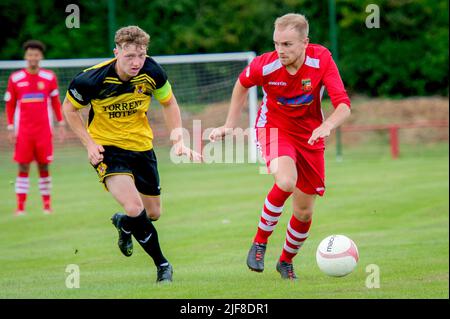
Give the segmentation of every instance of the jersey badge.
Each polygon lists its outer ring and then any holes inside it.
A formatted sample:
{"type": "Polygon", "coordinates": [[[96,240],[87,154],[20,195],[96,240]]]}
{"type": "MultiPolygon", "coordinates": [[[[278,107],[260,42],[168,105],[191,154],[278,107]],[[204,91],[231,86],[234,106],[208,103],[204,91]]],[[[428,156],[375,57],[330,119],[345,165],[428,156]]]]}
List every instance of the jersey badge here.
{"type": "Polygon", "coordinates": [[[302,86],[302,90],[305,92],[308,92],[312,90],[311,79],[309,78],[305,79],[302,79],[301,82],[302,86]]]}
{"type": "Polygon", "coordinates": [[[102,162],[98,165],[97,170],[99,177],[103,177],[106,174],[107,166],[105,163],[102,162]]]}
{"type": "Polygon", "coordinates": [[[135,89],[134,93],[137,94],[144,94],[146,91],[146,87],[144,83],[140,83],[135,85],[135,89]]]}

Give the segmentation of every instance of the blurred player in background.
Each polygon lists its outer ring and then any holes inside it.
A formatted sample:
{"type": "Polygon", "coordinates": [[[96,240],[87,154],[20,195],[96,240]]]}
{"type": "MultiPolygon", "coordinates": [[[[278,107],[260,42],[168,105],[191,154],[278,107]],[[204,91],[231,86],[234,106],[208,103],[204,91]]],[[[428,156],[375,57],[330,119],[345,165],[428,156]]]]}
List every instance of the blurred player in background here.
{"type": "Polygon", "coordinates": [[[156,155],[153,149],[153,134],[148,122],[147,113],[153,95],[163,106],[164,117],[171,134],[176,155],[186,155],[198,162],[201,156],[185,146],[182,139],[180,110],[165,72],[159,64],[146,54],[150,36],[136,25],[119,29],[115,36],[115,58],[85,70],[76,76],[70,84],[63,107],[67,122],[86,147],[90,162],[96,170],[100,180],[115,199],[123,208],[126,214],[120,213],[114,214],[111,219],[119,234],[118,246],[125,256],[131,256],[133,249],[132,234],[157,266],[157,282],[172,281],[173,268],[162,253],[158,239],[158,235],[153,222],[159,219],[161,212],[160,186],[156,155]],[[89,118],[86,129],[78,110],[90,106],[89,118]]]}
{"type": "Polygon", "coordinates": [[[28,40],[23,46],[25,52],[26,68],[15,72],[10,75],[5,95],[8,135],[11,143],[15,144],[14,159],[18,164],[19,168],[15,186],[17,201],[17,208],[14,215],[25,215],[25,206],[30,184],[29,177],[30,163],[35,160],[38,166],[39,174],[39,189],[42,196],[44,213],[48,214],[52,213],[51,202],[51,177],[49,171],[49,165],[53,159],[52,126],[54,113],[58,122],[60,139],[64,139],[65,132],[56,76],[52,71],[40,68],[40,62],[44,57],[45,45],[39,41],[35,40],[28,40]]]}
{"type": "Polygon", "coordinates": [[[286,239],[276,269],[284,279],[296,279],[292,261],[307,238],[309,233],[316,196],[323,196],[325,189],[324,151],[324,139],[350,115],[350,102],[337,68],[328,49],[316,44],[310,44],[308,36],[309,26],[305,16],[298,14],[288,14],[276,19],[273,39],[275,50],[256,57],[240,75],[233,90],[228,116],[224,126],[214,129],[209,137],[213,141],[218,140],[227,134],[232,133],[247,99],[248,89],[253,86],[262,86],[264,95],[255,125],[257,132],[258,146],[275,181],[265,200],[257,231],[248,254],[247,265],[253,271],[260,272],[264,271],[264,257],[269,237],[272,233],[281,215],[285,201],[293,195],[293,213],[287,227],[286,239]],[[321,108],[321,99],[325,87],[328,92],[335,111],[325,120],[321,108]]]}

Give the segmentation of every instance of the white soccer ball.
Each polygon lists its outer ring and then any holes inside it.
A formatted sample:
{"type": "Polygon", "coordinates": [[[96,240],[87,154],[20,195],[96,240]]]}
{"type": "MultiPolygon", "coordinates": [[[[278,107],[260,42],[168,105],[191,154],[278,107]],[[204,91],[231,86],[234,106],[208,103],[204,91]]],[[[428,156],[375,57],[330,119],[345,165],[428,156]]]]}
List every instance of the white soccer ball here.
{"type": "Polygon", "coordinates": [[[349,238],[343,235],[331,235],[322,240],[317,249],[316,254],[316,260],[321,271],[330,276],[339,277],[350,274],[355,268],[358,262],[359,258],[358,250],[356,244],[349,238]]]}

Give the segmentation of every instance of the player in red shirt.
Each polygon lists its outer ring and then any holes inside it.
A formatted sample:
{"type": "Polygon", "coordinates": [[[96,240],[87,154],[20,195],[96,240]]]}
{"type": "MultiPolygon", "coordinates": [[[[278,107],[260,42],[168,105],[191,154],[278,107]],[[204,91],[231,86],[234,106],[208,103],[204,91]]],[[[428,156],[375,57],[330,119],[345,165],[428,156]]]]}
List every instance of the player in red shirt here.
{"type": "Polygon", "coordinates": [[[275,50],[257,57],[246,67],[237,80],[232,94],[229,112],[224,126],[214,129],[209,137],[212,142],[232,132],[238,121],[242,107],[245,106],[248,89],[253,86],[262,86],[264,95],[255,125],[258,140],[257,144],[275,181],[265,200],[258,228],[248,255],[247,264],[251,270],[259,272],[264,271],[264,256],[268,239],[275,227],[282,212],[285,202],[291,194],[293,198],[293,212],[287,228],[286,238],[281,255],[275,267],[284,279],[296,279],[292,261],[308,236],[311,223],[315,198],[324,194],[325,188],[324,157],[324,139],[350,115],[350,101],[330,52],[325,47],[309,43],[308,34],[309,26],[305,16],[298,14],[287,14],[276,19],[273,37],[275,50]],[[336,110],[325,120],[321,108],[321,99],[325,87],[336,110]]]}
{"type": "Polygon", "coordinates": [[[64,138],[65,131],[60,102],[56,75],[52,71],[43,69],[38,66],[43,58],[45,47],[40,41],[30,40],[23,45],[27,67],[10,75],[5,96],[7,121],[10,141],[15,144],[14,159],[18,164],[19,168],[16,184],[17,209],[15,215],[25,215],[25,204],[30,185],[29,180],[30,163],[36,159],[39,172],[39,188],[43,201],[44,213],[51,214],[51,178],[49,172],[49,164],[53,158],[52,129],[53,111],[60,126],[60,139],[64,138]]]}

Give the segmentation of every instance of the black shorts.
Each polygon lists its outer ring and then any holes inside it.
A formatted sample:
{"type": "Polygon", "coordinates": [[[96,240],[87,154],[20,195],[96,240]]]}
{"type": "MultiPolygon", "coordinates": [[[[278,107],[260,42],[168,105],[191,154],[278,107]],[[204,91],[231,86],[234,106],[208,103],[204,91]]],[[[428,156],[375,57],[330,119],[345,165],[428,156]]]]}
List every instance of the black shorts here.
{"type": "Polygon", "coordinates": [[[132,176],[137,189],[141,194],[151,196],[160,196],[160,183],[159,174],[157,168],[157,160],[153,149],[146,151],[132,151],[123,149],[113,146],[103,146],[105,150],[103,154],[104,158],[103,161],[94,166],[96,170],[100,180],[106,187],[105,180],[106,177],[113,175],[123,174],[132,176]]]}

